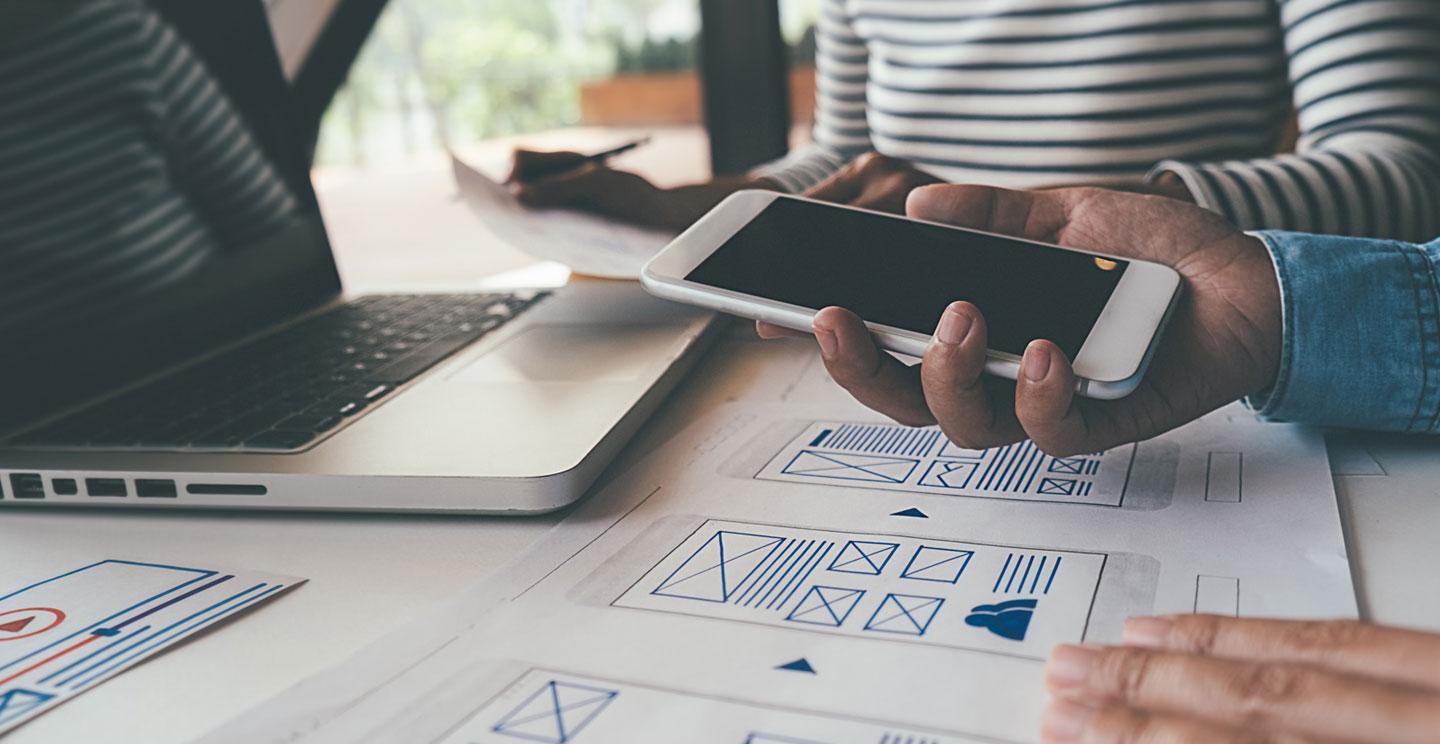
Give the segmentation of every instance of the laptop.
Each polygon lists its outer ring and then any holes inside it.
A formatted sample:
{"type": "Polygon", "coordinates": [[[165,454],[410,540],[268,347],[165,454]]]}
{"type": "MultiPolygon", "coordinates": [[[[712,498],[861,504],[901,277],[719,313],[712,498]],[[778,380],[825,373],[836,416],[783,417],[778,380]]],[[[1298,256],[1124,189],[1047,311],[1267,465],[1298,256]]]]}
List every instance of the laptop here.
{"type": "Polygon", "coordinates": [[[684,373],[706,338],[713,316],[651,298],[632,282],[583,282],[555,289],[479,293],[344,295],[287,103],[288,92],[260,0],[22,4],[0,34],[0,68],[22,66],[37,84],[18,86],[0,106],[0,162],[0,369],[0,506],[184,507],[522,514],[555,511],[579,498],[684,373]]]}

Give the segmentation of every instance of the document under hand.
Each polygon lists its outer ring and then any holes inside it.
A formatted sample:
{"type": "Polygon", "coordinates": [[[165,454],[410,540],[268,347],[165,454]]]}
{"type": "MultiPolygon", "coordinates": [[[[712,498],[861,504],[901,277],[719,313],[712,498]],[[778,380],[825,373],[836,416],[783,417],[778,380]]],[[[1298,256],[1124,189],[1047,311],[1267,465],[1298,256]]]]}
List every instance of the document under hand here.
{"type": "Polygon", "coordinates": [[[532,256],[565,264],[577,273],[604,278],[637,279],[644,264],[675,237],[673,233],[629,225],[602,217],[568,209],[530,209],[520,204],[506,187],[453,156],[452,165],[459,195],[497,237],[532,256]]]}
{"type": "Polygon", "coordinates": [[[936,429],[896,426],[849,404],[785,405],[754,401],[717,407],[619,475],[504,572],[420,631],[411,627],[381,655],[368,656],[256,711],[249,726],[218,732],[208,741],[413,742],[469,744],[523,741],[731,744],[921,742],[951,744],[1033,741],[1045,701],[1044,660],[1058,643],[1116,643],[1128,616],[1192,612],[1300,618],[1355,617],[1357,608],[1323,442],[1316,431],[1256,421],[1239,408],[1225,409],[1154,440],[1075,457],[1053,458],[1027,442],[977,451],[957,446],[936,429]],[[283,708],[307,700],[299,715],[283,708]]]}

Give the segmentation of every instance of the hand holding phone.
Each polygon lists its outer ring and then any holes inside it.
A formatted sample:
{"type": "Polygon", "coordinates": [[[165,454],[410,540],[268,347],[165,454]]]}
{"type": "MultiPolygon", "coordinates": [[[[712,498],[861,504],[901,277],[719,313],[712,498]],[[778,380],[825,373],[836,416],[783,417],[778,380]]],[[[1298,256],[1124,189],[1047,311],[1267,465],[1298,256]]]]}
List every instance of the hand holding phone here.
{"type": "Polygon", "coordinates": [[[988,187],[944,185],[919,189],[911,195],[907,211],[913,217],[1085,248],[1109,248],[1129,260],[1138,259],[1177,267],[1186,286],[1149,370],[1131,395],[1117,400],[1090,400],[1075,396],[1076,372],[1055,344],[1037,339],[1026,347],[1017,383],[984,374],[988,315],[966,302],[953,307],[972,324],[959,342],[947,343],[940,328],[917,370],[878,350],[873,332],[852,313],[832,306],[815,315],[813,327],[833,344],[821,353],[832,376],[861,402],[901,422],[914,425],[939,423],[949,438],[965,447],[984,448],[1030,438],[1045,452],[1058,456],[1095,451],[1163,433],[1247,394],[1259,393],[1275,384],[1282,338],[1278,280],[1263,242],[1241,232],[1212,212],[1173,200],[1095,189],[1062,189],[1027,193],[988,187]],[[1044,361],[1041,379],[1033,379],[1033,362],[1044,361]]]}
{"type": "Polygon", "coordinates": [[[841,306],[863,317],[879,345],[915,356],[923,355],[944,309],[955,300],[967,300],[980,308],[989,322],[988,372],[1015,379],[1026,344],[1037,338],[1051,339],[1075,364],[1080,395],[1116,399],[1137,386],[1180,285],[1178,273],[1166,266],[835,205],[768,192],[750,191],[730,196],[648,264],[641,279],[654,294],[808,331],[818,311],[826,306],[841,306]]]}

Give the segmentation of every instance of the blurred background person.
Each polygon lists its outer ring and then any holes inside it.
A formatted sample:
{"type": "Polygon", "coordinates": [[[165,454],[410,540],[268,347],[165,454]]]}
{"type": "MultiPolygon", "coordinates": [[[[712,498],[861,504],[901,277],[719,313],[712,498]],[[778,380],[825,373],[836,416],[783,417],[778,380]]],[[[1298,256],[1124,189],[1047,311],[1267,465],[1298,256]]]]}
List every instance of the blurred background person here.
{"type": "Polygon", "coordinates": [[[1177,3],[1160,0],[1004,0],[983,5],[957,0],[905,4],[878,0],[824,0],[817,35],[817,104],[813,144],[745,175],[663,190],[636,175],[587,163],[561,175],[547,175],[577,159],[576,153],[517,152],[513,176],[521,199],[536,206],[574,206],[637,222],[681,229],[738,188],[770,188],[899,213],[911,188],[944,180],[1025,188],[1086,184],[1152,193],[1198,203],[1243,228],[1278,228],[1347,235],[1422,240],[1440,233],[1440,4],[1410,0],[1221,0],[1177,3]]]}

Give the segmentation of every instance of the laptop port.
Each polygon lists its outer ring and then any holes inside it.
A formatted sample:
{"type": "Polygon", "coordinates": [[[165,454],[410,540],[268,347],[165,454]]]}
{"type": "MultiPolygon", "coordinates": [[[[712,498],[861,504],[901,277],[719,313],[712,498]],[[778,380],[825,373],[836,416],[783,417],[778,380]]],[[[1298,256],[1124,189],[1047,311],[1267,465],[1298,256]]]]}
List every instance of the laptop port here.
{"type": "Polygon", "coordinates": [[[71,478],[56,478],[51,481],[52,489],[55,495],[66,496],[78,495],[78,485],[76,480],[71,478]]]}
{"type": "Polygon", "coordinates": [[[138,479],[135,482],[137,496],[144,498],[177,498],[176,483],[172,480],[138,479]]]}
{"type": "Polygon", "coordinates": [[[238,495],[267,495],[268,489],[263,485],[239,484],[217,484],[195,483],[186,486],[187,492],[194,495],[215,495],[219,496],[238,495]]]}
{"type": "Polygon", "coordinates": [[[100,478],[87,478],[85,482],[88,495],[92,497],[124,497],[128,495],[126,484],[123,479],[100,478]]]}
{"type": "Polygon", "coordinates": [[[45,495],[43,479],[39,474],[29,473],[12,473],[9,477],[13,497],[17,499],[43,499],[45,495]]]}

